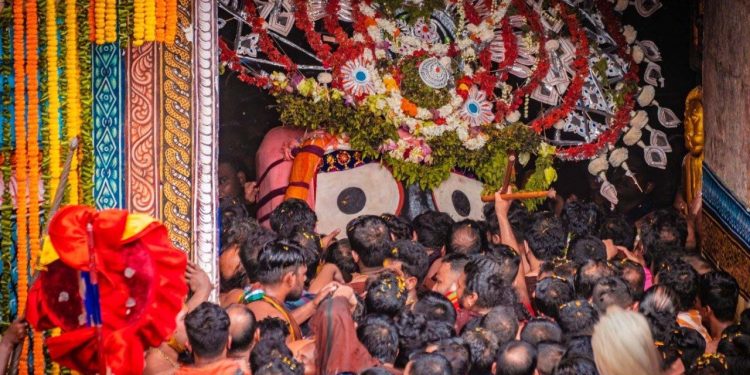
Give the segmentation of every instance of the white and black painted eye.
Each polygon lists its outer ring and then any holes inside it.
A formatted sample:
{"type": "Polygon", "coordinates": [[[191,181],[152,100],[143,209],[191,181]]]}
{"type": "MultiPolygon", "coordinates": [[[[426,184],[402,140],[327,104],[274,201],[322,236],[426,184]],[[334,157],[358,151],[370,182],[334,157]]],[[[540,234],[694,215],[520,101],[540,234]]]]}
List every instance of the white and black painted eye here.
{"type": "Polygon", "coordinates": [[[450,177],[437,188],[433,190],[433,200],[438,211],[448,213],[453,219],[457,221],[465,219],[483,220],[483,213],[482,209],[484,204],[481,200],[481,194],[483,190],[483,184],[478,180],[456,173],[451,173],[450,177]]]}
{"type": "Polygon", "coordinates": [[[317,229],[318,233],[329,233],[335,229],[341,229],[340,238],[346,235],[345,230],[347,223],[357,217],[364,215],[380,215],[384,213],[399,214],[404,200],[404,194],[402,186],[393,176],[390,171],[379,163],[370,163],[350,169],[328,172],[322,171],[316,176],[315,191],[316,200],[315,204],[318,220],[317,229]]]}

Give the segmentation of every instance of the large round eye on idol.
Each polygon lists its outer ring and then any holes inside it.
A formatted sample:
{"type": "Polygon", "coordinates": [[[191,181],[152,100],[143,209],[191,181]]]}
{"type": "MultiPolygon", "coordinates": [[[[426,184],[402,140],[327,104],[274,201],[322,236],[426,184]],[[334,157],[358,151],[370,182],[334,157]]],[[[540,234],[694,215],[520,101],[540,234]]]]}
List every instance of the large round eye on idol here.
{"type": "Polygon", "coordinates": [[[346,225],[355,218],[364,215],[380,215],[384,213],[399,215],[403,202],[404,194],[402,186],[393,176],[390,171],[379,163],[368,163],[354,168],[328,172],[321,172],[316,176],[315,191],[315,206],[318,219],[317,232],[326,234],[336,229],[342,230],[338,237],[344,237],[346,225]]]}
{"type": "Polygon", "coordinates": [[[451,173],[449,178],[432,192],[436,210],[447,213],[456,221],[466,219],[483,220],[483,207],[484,203],[480,200],[483,189],[483,184],[478,180],[456,173],[451,173]]]}

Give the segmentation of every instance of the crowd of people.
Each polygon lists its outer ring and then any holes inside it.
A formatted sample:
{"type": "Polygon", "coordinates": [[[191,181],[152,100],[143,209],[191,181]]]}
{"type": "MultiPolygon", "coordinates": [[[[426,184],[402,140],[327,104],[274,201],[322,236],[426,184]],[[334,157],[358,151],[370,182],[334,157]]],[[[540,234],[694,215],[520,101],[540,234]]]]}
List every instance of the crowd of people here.
{"type": "MultiPolygon", "coordinates": [[[[205,272],[190,263],[185,276],[191,292],[177,320],[177,329],[168,341],[145,352],[145,374],[376,375],[396,374],[415,375],[603,375],[750,374],[750,314],[734,277],[714,268],[696,250],[696,210],[659,209],[633,223],[591,202],[571,199],[551,209],[529,212],[519,201],[509,201],[496,194],[495,201],[484,208],[484,221],[455,221],[447,214],[429,210],[411,220],[389,214],[359,216],[339,232],[316,234],[317,215],[303,200],[286,200],[271,213],[269,229],[255,221],[239,199],[223,199],[222,209],[219,304],[207,302],[214,288],[205,272]]],[[[0,346],[10,349],[25,332],[23,322],[15,322],[3,336],[0,346]]]]}
{"type": "Polygon", "coordinates": [[[394,215],[364,215],[353,220],[343,229],[327,235],[315,233],[317,214],[302,200],[286,200],[270,215],[270,228],[261,225],[242,209],[223,204],[220,304],[206,302],[212,286],[200,268],[190,265],[186,276],[192,292],[171,340],[146,352],[146,373],[291,375],[314,374],[498,375],[740,374],[750,374],[750,310],[745,310],[738,283],[727,273],[714,269],[695,249],[695,215],[688,210],[660,209],[633,223],[588,201],[569,200],[557,210],[529,212],[520,202],[497,199],[484,208],[485,221],[455,221],[447,214],[429,210],[410,221],[394,215]]]}

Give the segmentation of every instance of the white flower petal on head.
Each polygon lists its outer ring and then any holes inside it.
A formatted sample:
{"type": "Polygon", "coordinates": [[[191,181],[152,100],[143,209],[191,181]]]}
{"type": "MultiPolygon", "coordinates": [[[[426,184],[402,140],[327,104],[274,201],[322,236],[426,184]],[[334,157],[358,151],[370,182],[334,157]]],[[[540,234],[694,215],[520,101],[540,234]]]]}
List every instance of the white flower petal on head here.
{"type": "Polygon", "coordinates": [[[611,152],[609,158],[609,162],[612,166],[616,168],[621,166],[628,158],[628,150],[625,148],[618,148],[611,152]]]}
{"type": "Polygon", "coordinates": [[[592,160],[588,165],[588,169],[589,173],[595,176],[599,176],[603,172],[609,169],[609,163],[605,154],[601,156],[596,158],[592,160]]]}
{"type": "Polygon", "coordinates": [[[643,50],[640,46],[636,45],[634,46],[633,46],[631,54],[634,61],[638,64],[640,64],[643,60],[645,56],[645,54],[643,50]]]}
{"type": "Polygon", "coordinates": [[[319,73],[317,77],[318,82],[322,84],[327,84],[332,82],[332,76],[330,73],[326,72],[321,72],[323,73],[319,73]]]}
{"type": "Polygon", "coordinates": [[[627,146],[631,146],[634,145],[639,142],[642,136],[642,132],[641,129],[633,127],[623,136],[623,144],[624,142],[627,146]]]}
{"type": "Polygon", "coordinates": [[[520,120],[521,115],[519,111],[515,110],[515,111],[508,113],[505,118],[506,122],[510,123],[514,123],[520,120]]]}
{"type": "Polygon", "coordinates": [[[623,34],[625,37],[627,44],[633,44],[635,41],[637,36],[637,32],[634,27],[630,25],[626,25],[623,29],[623,34]]]}
{"type": "Polygon", "coordinates": [[[648,122],[648,115],[646,111],[640,110],[634,113],[636,114],[631,118],[630,125],[635,128],[642,129],[648,122]]]}
{"type": "Polygon", "coordinates": [[[655,90],[654,86],[647,85],[642,88],[640,93],[637,99],[638,104],[642,107],[645,107],[649,105],[654,101],[655,95],[655,90]]]}

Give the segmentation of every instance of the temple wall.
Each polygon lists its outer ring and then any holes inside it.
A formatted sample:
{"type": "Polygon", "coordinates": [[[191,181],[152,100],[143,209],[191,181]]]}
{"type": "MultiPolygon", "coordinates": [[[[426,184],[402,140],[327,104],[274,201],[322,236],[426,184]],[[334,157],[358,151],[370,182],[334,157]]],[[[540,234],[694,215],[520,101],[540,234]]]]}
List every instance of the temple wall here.
{"type": "Polygon", "coordinates": [[[706,142],[705,147],[705,162],[720,180],[746,207],[750,206],[750,138],[750,78],[750,41],[750,24],[747,19],[750,12],[750,0],[705,0],[704,32],[703,93],[704,97],[706,142]]]}
{"type": "Polygon", "coordinates": [[[703,195],[704,213],[702,225],[702,250],[717,265],[735,276],[746,295],[750,295],[750,275],[747,271],[750,266],[750,158],[750,78],[750,25],[747,18],[750,13],[750,0],[705,0],[703,22],[703,99],[705,140],[703,176],[703,195]]]}

